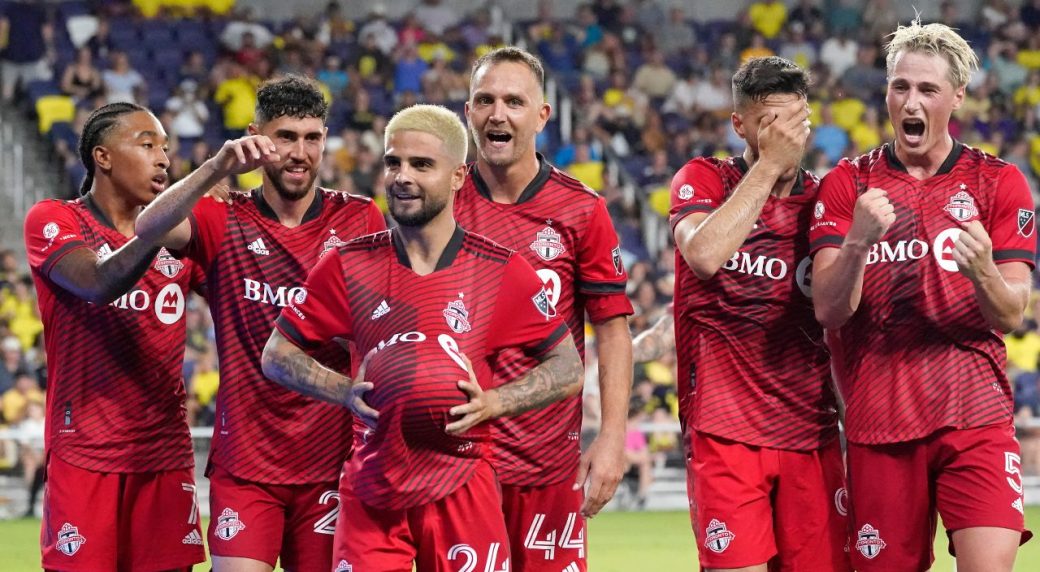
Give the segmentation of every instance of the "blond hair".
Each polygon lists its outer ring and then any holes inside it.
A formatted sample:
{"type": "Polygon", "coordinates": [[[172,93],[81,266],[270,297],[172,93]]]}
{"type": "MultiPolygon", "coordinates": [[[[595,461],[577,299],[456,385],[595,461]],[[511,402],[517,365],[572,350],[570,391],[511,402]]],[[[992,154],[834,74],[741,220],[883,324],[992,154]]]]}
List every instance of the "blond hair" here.
{"type": "Polygon", "coordinates": [[[945,58],[949,64],[949,80],[954,87],[959,88],[966,86],[970,79],[971,73],[979,68],[978,57],[967,42],[951,28],[941,23],[922,25],[919,17],[906,26],[899,26],[896,31],[889,35],[891,39],[886,46],[886,70],[891,75],[898,53],[921,52],[940,56],[945,58]]]}
{"type": "Polygon", "coordinates": [[[384,145],[388,146],[392,135],[399,131],[416,131],[430,134],[441,140],[448,156],[458,164],[465,164],[468,148],[468,142],[466,129],[457,114],[442,106],[426,104],[416,104],[397,112],[390,120],[385,128],[384,145]]]}

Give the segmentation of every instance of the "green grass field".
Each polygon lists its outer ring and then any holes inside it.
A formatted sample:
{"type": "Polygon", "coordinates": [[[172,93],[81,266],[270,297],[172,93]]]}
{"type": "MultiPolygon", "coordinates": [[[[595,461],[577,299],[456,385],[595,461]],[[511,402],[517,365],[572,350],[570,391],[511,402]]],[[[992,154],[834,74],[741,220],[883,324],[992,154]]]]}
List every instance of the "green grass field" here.
{"type": "MultiPolygon", "coordinates": [[[[628,572],[634,570],[649,570],[654,572],[695,571],[696,549],[687,514],[683,512],[613,512],[601,514],[589,523],[589,567],[592,572],[628,572]]],[[[0,521],[0,568],[5,572],[39,571],[38,557],[39,520],[26,520],[0,521]]],[[[1032,541],[1023,547],[1019,554],[1016,571],[1040,571],[1040,541],[1032,541]]],[[[949,572],[953,570],[953,561],[946,551],[945,534],[938,534],[934,572],[949,572]]],[[[1026,514],[1027,524],[1034,530],[1040,529],[1040,507],[1029,507],[1026,514]]],[[[198,565],[195,570],[209,570],[208,566],[198,565]]]]}

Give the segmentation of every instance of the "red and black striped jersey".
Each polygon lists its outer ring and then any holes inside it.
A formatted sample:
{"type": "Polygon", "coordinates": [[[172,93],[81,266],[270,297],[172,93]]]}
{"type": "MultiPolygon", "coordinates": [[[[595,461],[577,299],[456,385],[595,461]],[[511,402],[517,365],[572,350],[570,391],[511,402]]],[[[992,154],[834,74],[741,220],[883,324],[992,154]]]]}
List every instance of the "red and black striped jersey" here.
{"type": "Polygon", "coordinates": [[[375,348],[364,378],[375,386],[365,399],[380,412],[375,431],[359,432],[346,474],[365,504],[386,509],[405,508],[439,500],[467,482],[481,458],[487,457],[488,424],[481,424],[459,438],[445,433],[445,425],[452,420],[447,410],[468,400],[456,384],[468,378],[461,355],[470,358],[479,384],[486,389],[492,386],[492,363],[505,348],[521,350],[533,360],[551,349],[568,334],[566,324],[555,313],[535,272],[521,257],[487,239],[457,228],[432,274],[418,275],[412,270],[398,232],[389,231],[350,242],[334,255],[324,256],[308,277],[305,290],[295,297],[276,322],[281,333],[304,349],[337,337],[354,341],[362,354],[375,348]]]}
{"type": "Polygon", "coordinates": [[[946,427],[965,428],[1011,421],[1012,393],[1006,374],[1006,353],[1001,334],[990,327],[980,311],[971,281],[960,274],[951,252],[965,222],[980,220],[991,237],[995,263],[1023,262],[1033,267],[1036,244],[1033,199],[1023,174],[1014,166],[981,151],[955,142],[953,150],[935,175],[921,181],[912,177],[898,160],[889,144],[852,160],[844,160],[824,179],[810,230],[813,251],[840,247],[850,227],[857,197],[872,187],[886,190],[897,219],[868,253],[859,308],[839,331],[827,332],[836,372],[846,406],[846,430],[850,441],[866,444],[902,442],[924,437],[946,427]]]}
{"type": "MultiPolygon", "coordinates": [[[[802,171],[789,197],[769,196],[750,234],[727,262],[708,280],[699,280],[676,250],[674,308],[681,416],[687,425],[699,431],[750,445],[793,450],[817,449],[838,435],[836,398],[832,389],[827,350],[811,304],[809,244],[807,234],[819,183],[812,174],[802,171]]],[[[693,213],[711,213],[729,199],[749,168],[741,156],[726,159],[694,158],[678,171],[671,184],[671,227],[693,213]]]]}
{"type": "MultiPolygon", "coordinates": [[[[274,484],[298,484],[335,481],[351,446],[350,431],[352,420],[349,410],[324,403],[286,389],[267,379],[261,371],[261,355],[279,312],[302,287],[304,279],[321,255],[354,238],[386,228],[382,217],[371,199],[319,188],[299,227],[285,227],[257,188],[249,193],[235,193],[226,205],[204,197],[191,214],[192,238],[184,253],[206,270],[205,289],[215,328],[220,370],[220,377],[210,461],[243,480],[274,484]]],[[[350,365],[348,350],[334,343],[315,350],[314,357],[329,367],[346,372],[350,365]]]]}
{"type": "MultiPolygon", "coordinates": [[[[556,309],[569,326],[580,354],[584,357],[584,337],[585,313],[595,323],[633,312],[625,291],[627,275],[621,259],[619,239],[608,213],[604,199],[579,181],[553,167],[539,155],[540,169],[514,205],[493,202],[487,185],[473,164],[463,186],[455,197],[455,217],[463,228],[485,236],[521,254],[540,276],[556,309]]],[[[583,399],[578,395],[543,409],[494,422],[494,462],[499,478],[505,484],[521,486],[554,484],[572,477],[580,455],[579,442],[583,399]]],[[[496,383],[508,382],[525,373],[535,364],[519,352],[507,352],[495,366],[496,383]]]]}
{"type": "Polygon", "coordinates": [[[32,207],[25,220],[24,237],[30,266],[35,283],[44,330],[49,372],[47,393],[46,450],[68,463],[91,471],[124,473],[163,471],[194,466],[192,447],[187,420],[182,369],[186,331],[185,320],[185,295],[201,276],[192,262],[178,260],[162,248],[144,275],[124,294],[108,305],[96,305],[74,295],[51,280],[50,273],[59,260],[74,250],[88,248],[104,259],[130,240],[116,230],[88,196],[72,201],[46,200],[32,207]]]}

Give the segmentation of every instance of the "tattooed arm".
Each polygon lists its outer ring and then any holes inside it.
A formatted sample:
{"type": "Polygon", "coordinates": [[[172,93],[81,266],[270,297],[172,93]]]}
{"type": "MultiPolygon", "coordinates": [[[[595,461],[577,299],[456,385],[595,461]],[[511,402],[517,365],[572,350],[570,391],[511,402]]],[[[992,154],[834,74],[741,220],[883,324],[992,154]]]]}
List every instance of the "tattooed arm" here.
{"type": "Polygon", "coordinates": [[[521,378],[493,389],[483,391],[477,381],[471,364],[466,359],[470,375],[469,381],[460,381],[459,386],[469,397],[469,402],[451,409],[449,413],[463,417],[447,425],[446,429],[449,434],[460,434],[488,419],[516,415],[530,410],[537,409],[579,393],[583,385],[584,369],[570,333],[562,341],[540,358],[540,363],[521,378]]]}
{"type": "Polygon", "coordinates": [[[673,312],[669,310],[656,321],[651,328],[640,333],[633,341],[633,361],[637,363],[652,361],[660,358],[666,353],[675,349],[674,326],[674,317],[673,312]]]}
{"type": "Polygon", "coordinates": [[[108,304],[125,293],[140,279],[150,266],[158,249],[148,247],[140,240],[133,238],[106,258],[101,258],[90,248],[78,248],[68,254],[56,263],[47,276],[56,284],[80,298],[99,305],[108,304]]]}
{"type": "Polygon", "coordinates": [[[368,361],[368,355],[361,365],[357,377],[353,380],[322,365],[275,329],[264,348],[261,363],[265,376],[286,388],[316,399],[337,405],[346,405],[363,421],[373,428],[379,414],[364,402],[363,394],[372,388],[372,384],[364,381],[364,374],[368,361]]]}

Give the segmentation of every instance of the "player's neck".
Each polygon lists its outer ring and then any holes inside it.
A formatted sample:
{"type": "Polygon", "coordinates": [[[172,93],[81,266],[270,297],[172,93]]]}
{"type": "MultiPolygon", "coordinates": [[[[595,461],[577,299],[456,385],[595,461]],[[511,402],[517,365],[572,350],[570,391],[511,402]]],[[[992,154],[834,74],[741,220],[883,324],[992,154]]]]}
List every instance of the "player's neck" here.
{"type": "Polygon", "coordinates": [[[289,228],[294,228],[300,225],[305,215],[312,204],[316,195],[314,187],[305,196],[297,200],[283,198],[266,180],[261,191],[266,202],[277,216],[281,224],[289,228]]]}
{"type": "Polygon", "coordinates": [[[952,151],[954,143],[951,136],[946,135],[941,143],[936,145],[925,154],[910,154],[898,144],[898,141],[893,144],[896,158],[903,164],[908,174],[919,180],[926,179],[936,174],[952,151]]]}
{"type": "Polygon", "coordinates": [[[424,276],[430,274],[435,270],[442,255],[453,235],[457,224],[450,212],[447,208],[444,214],[449,216],[439,216],[425,225],[418,227],[411,227],[399,226],[394,230],[400,235],[412,269],[417,275],[424,276]]]}
{"type": "Polygon", "coordinates": [[[516,203],[527,186],[538,174],[540,166],[537,156],[533,153],[514,164],[502,167],[493,166],[482,159],[477,160],[477,169],[480,175],[487,184],[492,200],[497,203],[512,204],[516,203]]]}
{"type": "Polygon", "coordinates": [[[117,192],[108,184],[96,180],[88,194],[95,205],[119,233],[132,238],[135,234],[135,220],[144,207],[117,192]]]}

